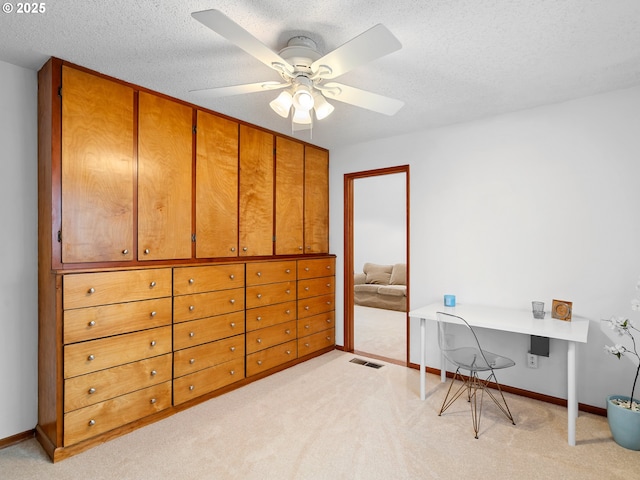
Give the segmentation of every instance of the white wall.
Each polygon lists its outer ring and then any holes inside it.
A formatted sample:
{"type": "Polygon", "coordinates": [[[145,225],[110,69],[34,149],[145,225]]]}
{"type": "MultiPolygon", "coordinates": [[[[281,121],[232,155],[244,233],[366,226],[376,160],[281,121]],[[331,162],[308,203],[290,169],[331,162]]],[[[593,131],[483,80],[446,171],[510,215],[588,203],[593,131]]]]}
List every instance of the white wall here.
{"type": "Polygon", "coordinates": [[[33,429],[37,422],[37,185],[37,73],[0,61],[0,152],[2,171],[0,178],[0,193],[2,236],[0,255],[3,272],[0,278],[0,381],[2,393],[0,397],[0,440],[33,429]]]}
{"type": "MultiPolygon", "coordinates": [[[[615,315],[631,315],[630,302],[640,270],[640,187],[640,87],[580,99],[430,131],[424,131],[332,150],[330,168],[330,248],[338,257],[337,272],[343,271],[343,175],[349,173],[401,164],[410,164],[411,218],[411,308],[441,299],[444,293],[455,293],[459,302],[506,306],[529,309],[531,300],[545,300],[547,311],[553,298],[574,301],[574,314],[592,319],[588,344],[578,347],[579,370],[578,391],[580,402],[605,407],[605,395],[630,391],[634,364],[604,354],[603,345],[610,342],[602,331],[600,319],[615,315]]],[[[528,336],[492,332],[486,337],[487,347],[511,356],[519,365],[500,373],[502,383],[566,399],[566,348],[562,341],[551,341],[551,357],[541,358],[539,370],[525,368],[528,336]]],[[[337,344],[343,343],[343,280],[337,279],[337,344]]],[[[413,321],[411,329],[411,361],[418,363],[419,341],[417,321],[413,321]]],[[[440,368],[432,326],[427,361],[428,365],[440,368]]]]}
{"type": "Polygon", "coordinates": [[[362,272],[364,263],[368,262],[387,265],[406,262],[406,175],[402,173],[354,179],[354,272],[362,272]]]}

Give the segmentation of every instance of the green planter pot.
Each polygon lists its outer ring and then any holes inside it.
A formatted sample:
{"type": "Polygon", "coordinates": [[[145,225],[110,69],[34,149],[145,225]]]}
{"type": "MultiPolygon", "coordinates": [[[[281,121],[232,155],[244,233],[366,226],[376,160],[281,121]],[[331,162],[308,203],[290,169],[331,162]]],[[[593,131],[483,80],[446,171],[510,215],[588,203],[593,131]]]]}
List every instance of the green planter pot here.
{"type": "Polygon", "coordinates": [[[617,399],[625,401],[629,400],[629,396],[616,395],[612,395],[607,398],[607,418],[611,432],[616,443],[630,450],[640,450],[640,411],[634,411],[618,406],[610,400],[617,399]]]}

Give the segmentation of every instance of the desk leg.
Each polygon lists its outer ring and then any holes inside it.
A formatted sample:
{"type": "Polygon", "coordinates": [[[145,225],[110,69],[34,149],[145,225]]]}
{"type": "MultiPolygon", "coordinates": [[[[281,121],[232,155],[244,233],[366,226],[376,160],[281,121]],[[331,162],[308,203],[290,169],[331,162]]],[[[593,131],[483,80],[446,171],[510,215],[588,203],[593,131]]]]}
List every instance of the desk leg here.
{"type": "Polygon", "coordinates": [[[426,318],[420,318],[420,339],[421,337],[420,346],[420,396],[421,400],[425,400],[426,396],[426,318]]]}
{"type": "Polygon", "coordinates": [[[576,422],[578,415],[578,405],[576,387],[576,344],[572,341],[568,341],[567,352],[568,380],[568,396],[567,401],[568,409],[567,413],[568,417],[568,444],[575,447],[576,441],[576,422]]]}

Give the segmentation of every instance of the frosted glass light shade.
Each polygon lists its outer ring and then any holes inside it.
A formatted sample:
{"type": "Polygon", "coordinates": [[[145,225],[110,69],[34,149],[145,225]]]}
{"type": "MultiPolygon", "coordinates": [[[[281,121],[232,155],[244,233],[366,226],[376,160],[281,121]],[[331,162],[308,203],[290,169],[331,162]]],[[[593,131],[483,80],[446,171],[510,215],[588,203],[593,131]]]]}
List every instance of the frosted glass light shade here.
{"type": "Polygon", "coordinates": [[[314,95],[315,100],[315,104],[314,108],[317,120],[321,120],[329,116],[334,110],[334,106],[327,102],[322,93],[314,95]]]}
{"type": "Polygon", "coordinates": [[[290,93],[286,91],[282,91],[277,98],[270,102],[270,106],[276,113],[286,119],[289,115],[290,111],[293,101],[293,99],[290,93]]]}

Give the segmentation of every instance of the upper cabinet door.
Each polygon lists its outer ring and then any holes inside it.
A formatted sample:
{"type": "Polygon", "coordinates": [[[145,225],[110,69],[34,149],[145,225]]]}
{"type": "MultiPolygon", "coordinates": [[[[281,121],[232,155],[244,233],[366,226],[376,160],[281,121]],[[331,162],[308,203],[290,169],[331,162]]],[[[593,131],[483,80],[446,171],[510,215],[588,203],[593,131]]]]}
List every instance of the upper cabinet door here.
{"type": "Polygon", "coordinates": [[[305,150],[304,224],[305,238],[305,253],[328,253],[329,249],[329,191],[328,166],[329,156],[328,151],[306,145],[305,150]]]}
{"type": "Polygon", "coordinates": [[[280,137],[276,137],[275,202],[276,228],[275,251],[276,255],[303,254],[303,209],[304,187],[304,144],[280,137]]]}
{"type": "Polygon", "coordinates": [[[201,111],[197,111],[196,158],[196,258],[227,257],[234,257],[238,255],[238,125],[239,123],[201,111]]]}
{"type": "Polygon", "coordinates": [[[273,206],[274,197],[273,186],[273,149],[273,134],[244,125],[240,125],[240,151],[239,232],[240,256],[260,256],[273,254],[273,206]]]}
{"type": "Polygon", "coordinates": [[[138,260],[182,259],[191,258],[192,234],[192,146],[193,140],[192,109],[186,105],[140,91],[139,96],[138,146],[138,260]]]}
{"type": "Polygon", "coordinates": [[[130,87],[68,67],[62,66],[62,112],[61,223],[62,263],[124,261],[133,259],[134,140],[134,92],[130,87]]]}

